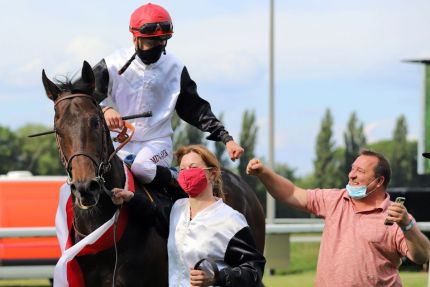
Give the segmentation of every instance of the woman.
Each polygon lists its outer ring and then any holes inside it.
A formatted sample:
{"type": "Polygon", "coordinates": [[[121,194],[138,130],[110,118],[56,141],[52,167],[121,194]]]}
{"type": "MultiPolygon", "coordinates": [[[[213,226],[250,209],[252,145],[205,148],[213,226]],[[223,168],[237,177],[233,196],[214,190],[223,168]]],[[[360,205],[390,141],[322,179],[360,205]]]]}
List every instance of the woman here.
{"type": "Polygon", "coordinates": [[[177,161],[180,167],[178,183],[190,197],[177,200],[173,206],[170,216],[170,226],[168,242],[169,270],[169,286],[261,286],[261,282],[265,264],[265,258],[256,248],[250,229],[244,216],[224,203],[220,164],[214,155],[207,149],[200,145],[191,145],[180,148],[176,153],[177,161]],[[203,260],[209,263],[209,268],[199,267],[198,264],[203,260]]]}
{"type": "MultiPolygon", "coordinates": [[[[200,145],[191,145],[180,148],[176,153],[177,161],[180,167],[178,179],[179,184],[190,197],[177,200],[171,209],[168,243],[169,277],[169,286],[262,286],[261,282],[265,264],[265,257],[257,250],[249,227],[243,215],[230,207],[223,202],[224,195],[222,185],[220,164],[214,155],[207,149],[200,145]]],[[[114,189],[113,202],[120,205],[125,201],[140,206],[140,201],[135,198],[132,192],[120,189],[114,189]]],[[[145,210],[150,213],[151,208],[135,208],[141,211],[145,210]]],[[[143,217],[152,216],[147,214],[143,217]]]]}

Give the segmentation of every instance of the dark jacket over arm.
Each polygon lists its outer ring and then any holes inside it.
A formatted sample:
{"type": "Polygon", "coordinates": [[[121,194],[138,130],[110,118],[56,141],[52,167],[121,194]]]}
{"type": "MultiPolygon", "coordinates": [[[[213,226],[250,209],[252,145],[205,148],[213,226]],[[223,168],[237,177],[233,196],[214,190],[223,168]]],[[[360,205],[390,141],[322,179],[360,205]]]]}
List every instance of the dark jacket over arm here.
{"type": "Polygon", "coordinates": [[[233,139],[225,129],[219,120],[215,116],[211,110],[211,107],[209,103],[198,95],[196,83],[191,79],[185,66],[181,75],[181,88],[176,105],[176,111],[181,119],[203,131],[211,133],[206,139],[216,141],[221,141],[225,143],[233,139]]]}
{"type": "Polygon", "coordinates": [[[230,241],[225,254],[224,262],[230,266],[220,270],[218,279],[215,285],[224,286],[262,286],[262,278],[266,261],[264,257],[257,249],[249,227],[245,227],[238,231],[230,241]]]}

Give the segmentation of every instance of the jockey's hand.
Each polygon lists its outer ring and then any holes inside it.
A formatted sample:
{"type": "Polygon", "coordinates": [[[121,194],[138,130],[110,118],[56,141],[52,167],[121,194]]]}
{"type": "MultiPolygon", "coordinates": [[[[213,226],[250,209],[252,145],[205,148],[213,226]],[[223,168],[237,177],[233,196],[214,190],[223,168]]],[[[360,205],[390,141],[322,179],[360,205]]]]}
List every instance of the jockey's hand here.
{"type": "Polygon", "coordinates": [[[250,160],[246,168],[246,173],[250,175],[255,175],[257,176],[263,173],[265,167],[261,161],[255,158],[250,160]]]}
{"type": "Polygon", "coordinates": [[[226,142],[226,147],[231,160],[234,161],[237,159],[239,159],[242,154],[244,153],[244,149],[238,144],[233,140],[226,142]]]}
{"type": "Polygon", "coordinates": [[[117,188],[115,188],[111,191],[113,192],[112,199],[113,203],[116,205],[121,205],[125,202],[129,202],[134,195],[134,193],[128,190],[121,189],[117,188]]]}
{"type": "Polygon", "coordinates": [[[121,116],[117,111],[110,107],[103,109],[105,121],[108,126],[109,129],[112,130],[122,129],[124,124],[121,116]]]}
{"type": "Polygon", "coordinates": [[[407,226],[410,221],[410,219],[406,208],[403,204],[394,202],[388,207],[387,211],[387,215],[386,219],[392,222],[398,223],[397,224],[401,227],[407,226]]]}
{"type": "Polygon", "coordinates": [[[192,269],[190,269],[190,279],[191,287],[200,286],[212,286],[214,282],[214,280],[213,276],[206,272],[202,270],[192,269]]]}

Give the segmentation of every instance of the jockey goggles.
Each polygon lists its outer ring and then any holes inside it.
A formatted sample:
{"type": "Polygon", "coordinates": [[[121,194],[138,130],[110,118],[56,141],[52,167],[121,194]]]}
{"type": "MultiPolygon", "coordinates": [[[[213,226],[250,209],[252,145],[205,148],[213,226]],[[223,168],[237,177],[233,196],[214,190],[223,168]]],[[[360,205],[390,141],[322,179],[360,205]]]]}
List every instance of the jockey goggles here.
{"type": "Polygon", "coordinates": [[[163,22],[151,23],[146,23],[141,26],[142,27],[136,28],[130,27],[131,30],[139,31],[141,34],[145,34],[147,35],[155,33],[158,29],[161,29],[162,32],[167,33],[172,32],[173,30],[173,25],[171,22],[167,21],[163,22]]]}

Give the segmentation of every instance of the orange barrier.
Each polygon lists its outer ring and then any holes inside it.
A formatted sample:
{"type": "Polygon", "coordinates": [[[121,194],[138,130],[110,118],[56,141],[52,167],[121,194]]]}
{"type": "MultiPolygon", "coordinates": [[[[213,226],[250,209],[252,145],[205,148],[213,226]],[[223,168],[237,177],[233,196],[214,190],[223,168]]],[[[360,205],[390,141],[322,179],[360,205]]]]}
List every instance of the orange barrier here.
{"type": "MultiPolygon", "coordinates": [[[[58,203],[59,190],[61,186],[65,181],[65,177],[46,177],[32,176],[22,179],[10,179],[0,178],[0,227],[44,227],[55,226],[55,216],[58,203]]],[[[56,262],[60,256],[60,251],[57,239],[56,237],[45,237],[41,238],[0,238],[0,265],[10,265],[31,264],[37,264],[38,260],[42,264],[48,261],[56,262]]]]}

